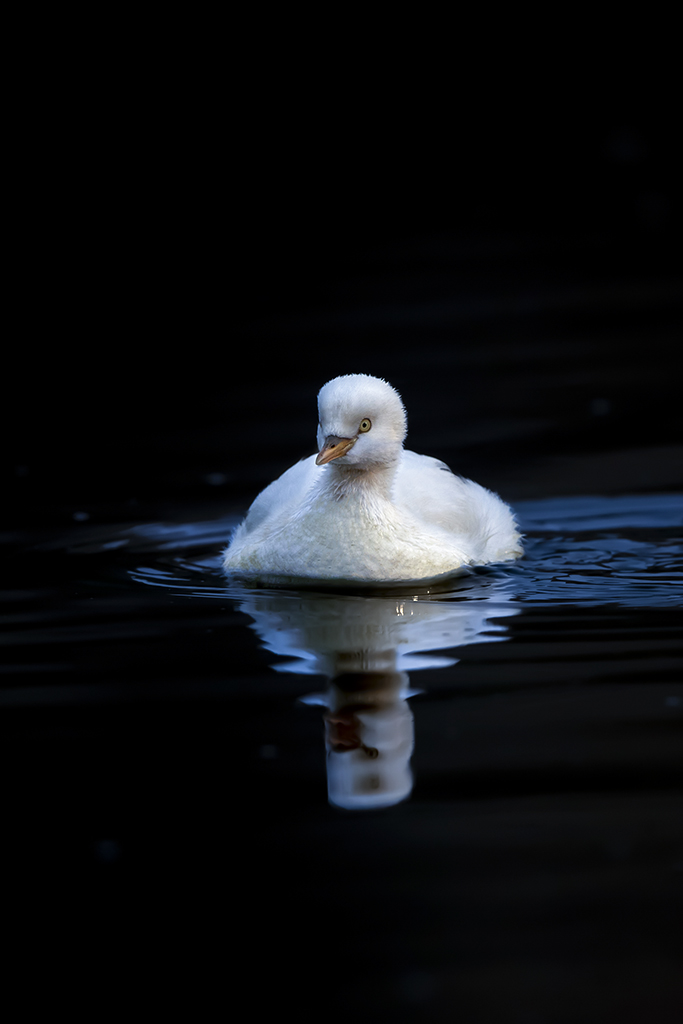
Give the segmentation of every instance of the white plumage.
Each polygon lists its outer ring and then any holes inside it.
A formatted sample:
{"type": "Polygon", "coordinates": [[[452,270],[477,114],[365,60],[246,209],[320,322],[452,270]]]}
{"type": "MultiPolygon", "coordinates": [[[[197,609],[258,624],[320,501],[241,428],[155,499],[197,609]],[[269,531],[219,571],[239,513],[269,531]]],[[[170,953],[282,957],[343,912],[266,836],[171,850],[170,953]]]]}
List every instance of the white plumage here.
{"type": "Polygon", "coordinates": [[[224,568],[229,574],[268,581],[311,579],[386,582],[426,580],[471,565],[510,560],[522,555],[520,538],[511,510],[498,496],[470,480],[455,476],[443,462],[403,449],[407,417],[400,396],[386,381],[357,373],[337,378],[324,385],[319,394],[318,455],[299,461],[258,495],[224,553],[224,568]]]}

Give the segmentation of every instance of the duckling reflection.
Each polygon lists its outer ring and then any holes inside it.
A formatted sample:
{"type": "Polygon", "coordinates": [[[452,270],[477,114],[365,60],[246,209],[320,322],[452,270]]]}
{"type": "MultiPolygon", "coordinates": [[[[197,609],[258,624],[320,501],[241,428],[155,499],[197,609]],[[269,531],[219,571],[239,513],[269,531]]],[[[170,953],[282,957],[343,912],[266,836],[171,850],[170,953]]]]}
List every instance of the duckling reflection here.
{"type": "Polygon", "coordinates": [[[429,593],[366,595],[299,592],[251,592],[238,606],[253,619],[253,627],[266,649],[289,660],[272,665],[276,671],[325,676],[330,683],[324,692],[304,695],[299,700],[324,707],[328,799],[333,805],[354,811],[392,806],[409,797],[413,784],[410,762],[414,744],[414,719],[407,700],[421,690],[410,690],[409,670],[455,666],[458,659],[438,652],[472,643],[506,639],[505,625],[490,620],[518,613],[502,584],[489,583],[478,592],[475,585],[437,595],[429,593]]]}
{"type": "Polygon", "coordinates": [[[408,797],[413,789],[410,762],[414,744],[413,716],[406,699],[422,691],[409,689],[409,674],[389,669],[396,660],[396,651],[377,651],[373,660],[375,666],[383,664],[385,671],[365,671],[362,666],[367,663],[367,652],[341,653],[337,661],[338,673],[331,679],[329,689],[324,693],[307,695],[300,698],[302,703],[322,705],[327,709],[324,714],[328,797],[331,804],[351,811],[391,806],[408,797]]]}
{"type": "Polygon", "coordinates": [[[406,699],[409,694],[407,672],[383,673],[347,673],[334,679],[330,688],[328,709],[324,716],[326,733],[328,796],[330,803],[339,807],[357,810],[390,806],[407,798],[412,790],[412,775],[410,764],[414,743],[414,719],[406,699]]]}

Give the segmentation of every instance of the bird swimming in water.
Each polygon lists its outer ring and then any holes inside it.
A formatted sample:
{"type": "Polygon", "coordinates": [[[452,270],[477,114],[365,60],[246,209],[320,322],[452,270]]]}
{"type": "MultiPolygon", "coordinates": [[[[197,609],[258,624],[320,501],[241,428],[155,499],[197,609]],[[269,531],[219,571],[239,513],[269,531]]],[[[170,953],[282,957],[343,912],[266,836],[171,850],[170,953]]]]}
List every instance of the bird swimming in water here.
{"type": "Polygon", "coordinates": [[[362,374],[337,377],[323,386],[318,395],[318,453],[298,462],[260,493],[235,531],[223,558],[223,568],[229,575],[266,582],[309,580],[387,583],[424,581],[474,565],[512,560],[522,555],[521,539],[511,509],[495,494],[474,482],[455,475],[442,461],[403,449],[407,428],[406,412],[399,393],[384,380],[362,374]]]}

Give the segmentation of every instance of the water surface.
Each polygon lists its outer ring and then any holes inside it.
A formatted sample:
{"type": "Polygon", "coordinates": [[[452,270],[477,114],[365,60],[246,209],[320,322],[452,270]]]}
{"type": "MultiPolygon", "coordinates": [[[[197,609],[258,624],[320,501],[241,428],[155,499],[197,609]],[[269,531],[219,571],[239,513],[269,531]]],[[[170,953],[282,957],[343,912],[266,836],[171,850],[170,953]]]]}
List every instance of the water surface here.
{"type": "Polygon", "coordinates": [[[345,992],[371,1007],[420,1006],[456,997],[474,1005],[490,971],[513,973],[509,990],[523,998],[540,970],[577,994],[560,1020],[570,1020],[591,987],[591,965],[599,961],[612,989],[625,969],[646,986],[655,969],[665,999],[673,999],[683,860],[683,710],[682,649],[683,500],[675,493],[559,498],[517,503],[526,556],[517,563],[471,570],[445,586],[352,592],[323,587],[294,590],[238,586],[220,574],[220,550],[236,517],[96,526],[84,520],[55,535],[22,535],[5,560],[2,723],[11,861],[52,896],[86,886],[96,919],[122,921],[152,900],[155,933],[173,934],[179,912],[196,920],[198,904],[221,908],[267,967],[291,979],[302,956],[308,985],[329,957],[352,947],[355,965],[345,974],[345,992]],[[299,922],[300,945],[290,951],[291,920],[299,922]],[[237,905],[235,887],[250,895],[237,905]]]}

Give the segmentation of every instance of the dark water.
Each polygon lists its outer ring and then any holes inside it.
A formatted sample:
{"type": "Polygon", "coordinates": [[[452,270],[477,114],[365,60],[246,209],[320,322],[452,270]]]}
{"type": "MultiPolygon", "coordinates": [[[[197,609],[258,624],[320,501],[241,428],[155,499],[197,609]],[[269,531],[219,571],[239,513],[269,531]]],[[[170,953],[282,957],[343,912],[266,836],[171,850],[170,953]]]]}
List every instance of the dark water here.
{"type": "Polygon", "coordinates": [[[647,1006],[663,1021],[679,997],[683,871],[683,695],[682,666],[683,496],[674,492],[601,497],[577,496],[521,501],[515,507],[526,538],[526,557],[514,565],[474,570],[439,588],[380,592],[280,591],[227,584],[219,572],[219,550],[236,518],[110,525],[79,522],[52,536],[23,534],[5,561],[2,715],[8,869],[26,893],[51,908],[41,942],[55,942],[63,915],[74,915],[94,945],[77,953],[95,974],[124,959],[128,974],[145,973],[145,942],[185,949],[198,928],[205,970],[230,957],[230,969],[310,997],[342,983],[345,998],[367,1009],[390,1008],[415,1020],[457,1003],[471,1020],[603,1020],[601,1006],[623,1005],[623,1020],[639,1020],[647,1006]],[[490,977],[504,985],[505,994],[486,991],[490,977]]]}
{"type": "Polygon", "coordinates": [[[0,472],[0,704],[3,993],[19,978],[19,1012],[35,1020],[54,1015],[188,1020],[363,1019],[472,1024],[679,1024],[683,1017],[683,484],[680,91],[660,18],[619,19],[603,42],[598,31],[532,33],[528,54],[509,33],[459,31],[441,58],[433,27],[372,47],[365,24],[333,60],[344,18],[328,33],[270,29],[260,7],[253,32],[192,31],[192,17],[156,19],[153,33],[109,20],[90,47],[77,32],[37,34],[8,119],[6,326],[2,362],[0,472]],[[401,592],[264,591],[227,585],[218,572],[220,546],[258,491],[313,447],[316,391],[333,376],[357,371],[387,378],[404,396],[410,445],[498,492],[517,509],[527,543],[521,562],[469,572],[442,589],[401,592]]]}
{"type": "Polygon", "coordinates": [[[245,214],[236,244],[217,226],[202,168],[184,226],[176,216],[185,181],[152,214],[113,187],[101,190],[97,225],[86,202],[80,256],[54,251],[42,290],[30,276],[30,300],[50,316],[41,350],[20,343],[4,391],[1,672],[2,842],[5,891],[20,910],[4,927],[18,961],[87,1006],[89,1021],[116,1002],[128,1013],[141,982],[151,1011],[189,991],[192,1020],[224,1016],[290,1015],[308,1008],[324,1019],[364,1015],[477,1024],[674,1023],[683,1015],[683,422],[680,415],[680,180],[670,160],[678,119],[642,136],[597,124],[580,138],[556,125],[557,156],[549,156],[546,117],[515,179],[499,147],[519,153],[517,109],[505,135],[477,132],[468,154],[425,161],[422,183],[396,181],[393,158],[368,193],[364,156],[350,167],[357,187],[310,199],[311,177],[292,166],[290,187],[271,190],[272,153],[259,165],[260,183],[238,190],[245,214]],[[408,445],[497,491],[514,506],[527,541],[522,561],[468,572],[445,586],[394,591],[272,590],[229,585],[219,573],[219,551],[258,490],[313,448],[316,392],[328,379],[348,371],[382,375],[401,391],[409,415],[408,445]],[[226,244],[237,269],[226,296],[226,244]],[[91,1002],[81,979],[95,983],[91,1002]]]}

